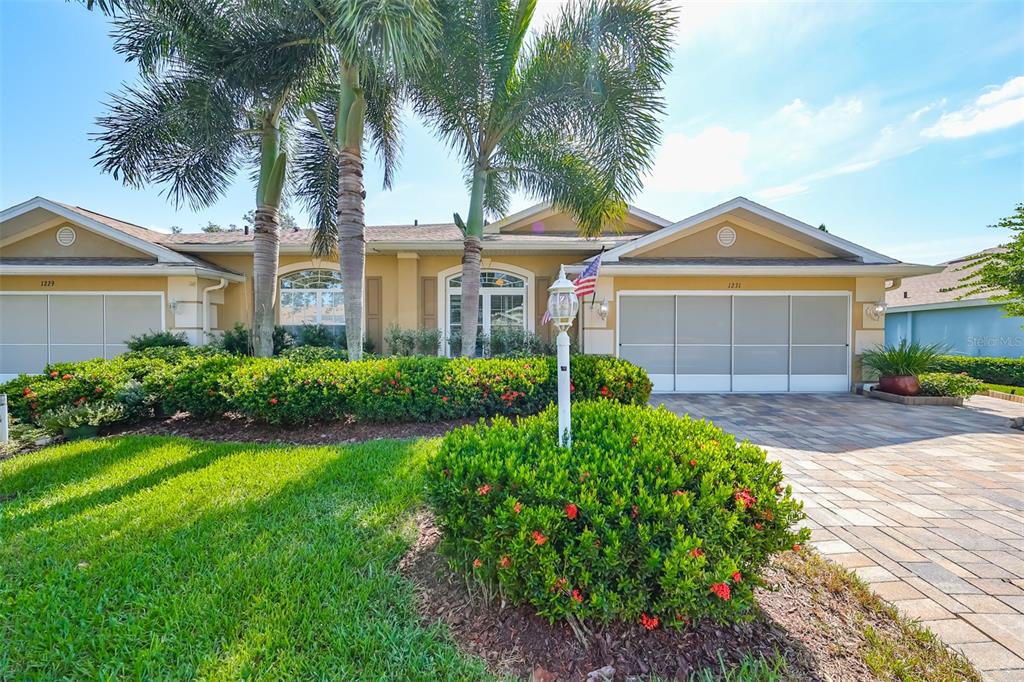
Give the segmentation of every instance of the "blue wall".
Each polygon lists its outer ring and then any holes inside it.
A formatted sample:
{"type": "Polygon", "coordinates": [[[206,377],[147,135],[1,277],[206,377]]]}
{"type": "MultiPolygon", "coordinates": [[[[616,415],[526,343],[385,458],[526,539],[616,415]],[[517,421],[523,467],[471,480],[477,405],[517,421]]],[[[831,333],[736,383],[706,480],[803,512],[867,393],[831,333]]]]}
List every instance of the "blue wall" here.
{"type": "Polygon", "coordinates": [[[1024,331],[1021,327],[1024,319],[1004,317],[1004,308],[998,305],[977,306],[906,312],[888,312],[885,317],[885,341],[887,345],[898,344],[904,338],[926,344],[943,343],[950,347],[949,353],[957,355],[1019,358],[1024,356],[1024,331]]]}

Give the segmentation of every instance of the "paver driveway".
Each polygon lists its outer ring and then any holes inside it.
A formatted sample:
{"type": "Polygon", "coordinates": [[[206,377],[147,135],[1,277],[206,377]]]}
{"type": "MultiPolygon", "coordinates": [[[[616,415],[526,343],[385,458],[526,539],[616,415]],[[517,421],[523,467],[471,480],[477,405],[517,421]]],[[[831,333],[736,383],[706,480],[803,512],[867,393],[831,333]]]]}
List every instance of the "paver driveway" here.
{"type": "Polygon", "coordinates": [[[948,643],[960,649],[989,680],[1024,680],[1024,434],[1009,427],[1009,417],[1024,415],[1024,405],[978,396],[962,408],[898,405],[855,395],[670,395],[651,398],[678,413],[708,418],[724,429],[760,445],[781,462],[795,492],[803,499],[817,550],[857,572],[882,597],[895,603],[906,615],[920,619],[948,643]]]}

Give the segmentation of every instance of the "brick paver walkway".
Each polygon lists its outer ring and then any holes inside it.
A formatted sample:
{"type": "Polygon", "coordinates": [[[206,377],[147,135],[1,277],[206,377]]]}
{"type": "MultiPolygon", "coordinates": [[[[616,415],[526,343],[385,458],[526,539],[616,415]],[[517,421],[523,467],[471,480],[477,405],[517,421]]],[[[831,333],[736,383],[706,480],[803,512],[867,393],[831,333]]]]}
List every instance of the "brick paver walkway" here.
{"type": "Polygon", "coordinates": [[[858,573],[879,595],[897,605],[906,615],[920,620],[948,643],[960,649],[989,680],[1024,680],[1024,433],[1009,428],[1009,416],[1024,416],[1024,405],[985,397],[974,398],[963,408],[897,405],[854,395],[671,395],[651,398],[679,413],[708,418],[726,430],[753,441],[781,461],[795,491],[803,500],[817,550],[858,573]]]}

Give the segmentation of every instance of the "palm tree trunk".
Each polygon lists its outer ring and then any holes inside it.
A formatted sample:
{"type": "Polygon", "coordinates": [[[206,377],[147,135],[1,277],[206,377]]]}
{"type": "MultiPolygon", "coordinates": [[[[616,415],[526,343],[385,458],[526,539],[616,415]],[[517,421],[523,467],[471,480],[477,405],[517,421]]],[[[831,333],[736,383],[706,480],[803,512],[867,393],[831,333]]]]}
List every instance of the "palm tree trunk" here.
{"type": "Polygon", "coordinates": [[[343,149],[339,155],[339,186],[337,216],[337,225],[341,276],[344,294],[347,347],[350,360],[357,360],[361,358],[363,346],[363,287],[365,262],[363,162],[360,155],[349,149],[343,149]]]}
{"type": "Polygon", "coordinates": [[[261,139],[261,151],[260,172],[256,195],[256,208],[254,216],[253,291],[254,306],[252,343],[254,356],[269,357],[273,355],[274,312],[276,295],[280,244],[279,215],[287,163],[287,154],[282,145],[282,133],[276,113],[269,112],[263,123],[261,139]]]}
{"type": "Polygon", "coordinates": [[[476,346],[480,297],[480,279],[482,244],[484,222],[483,217],[483,198],[487,177],[487,171],[479,168],[474,172],[471,191],[471,201],[466,224],[462,276],[461,315],[461,355],[472,358],[476,352],[476,346]]]}
{"type": "Polygon", "coordinates": [[[253,291],[254,296],[253,343],[253,354],[258,357],[269,357],[273,355],[274,310],[280,245],[279,212],[275,206],[259,205],[255,211],[254,218],[253,291]]]}
{"type": "Polygon", "coordinates": [[[341,279],[344,293],[347,348],[350,361],[361,359],[363,348],[363,302],[365,255],[365,217],[364,210],[365,188],[363,176],[362,144],[366,106],[365,94],[360,82],[359,68],[345,63],[339,85],[337,118],[335,130],[339,169],[336,225],[337,229],[341,279]]]}

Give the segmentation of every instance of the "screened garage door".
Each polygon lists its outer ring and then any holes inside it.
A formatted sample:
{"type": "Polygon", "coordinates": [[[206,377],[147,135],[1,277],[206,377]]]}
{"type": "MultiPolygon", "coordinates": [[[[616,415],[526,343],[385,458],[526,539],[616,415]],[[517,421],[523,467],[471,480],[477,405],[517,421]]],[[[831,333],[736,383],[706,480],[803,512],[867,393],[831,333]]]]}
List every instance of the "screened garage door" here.
{"type": "Polygon", "coordinates": [[[0,295],[0,376],[42,372],[48,362],[76,361],[100,357],[110,358],[127,350],[126,342],[131,336],[163,329],[162,298],[161,294],[26,294],[4,293],[0,295]]]}
{"type": "Polygon", "coordinates": [[[620,296],[618,331],[620,357],[646,368],[657,392],[839,392],[849,390],[850,299],[848,295],[820,294],[721,295],[713,294],[646,294],[620,296]]]}

